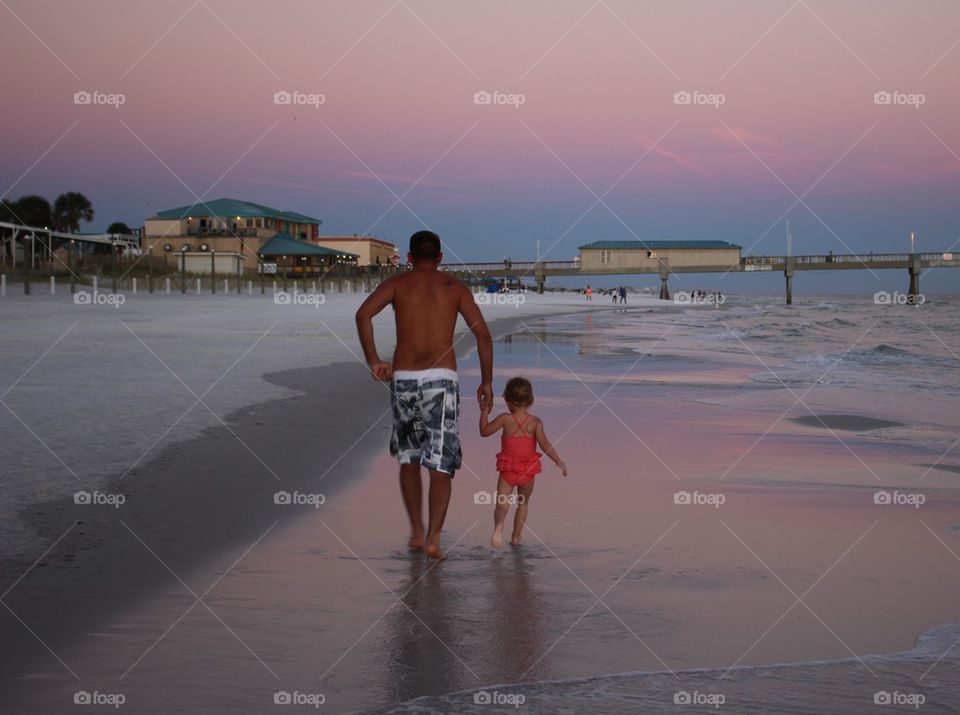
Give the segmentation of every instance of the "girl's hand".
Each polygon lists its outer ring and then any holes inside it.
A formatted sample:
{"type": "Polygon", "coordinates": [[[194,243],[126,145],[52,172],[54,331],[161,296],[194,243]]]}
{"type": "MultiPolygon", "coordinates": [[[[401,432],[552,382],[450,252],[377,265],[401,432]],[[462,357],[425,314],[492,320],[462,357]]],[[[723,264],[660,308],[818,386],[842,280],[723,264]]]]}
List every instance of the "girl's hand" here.
{"type": "Polygon", "coordinates": [[[481,414],[488,415],[492,410],[492,406],[491,401],[487,400],[481,403],[480,408],[481,414]]]}
{"type": "Polygon", "coordinates": [[[567,475],[567,468],[565,464],[562,460],[558,460],[557,465],[561,472],[562,476],[566,477],[567,475]]]}

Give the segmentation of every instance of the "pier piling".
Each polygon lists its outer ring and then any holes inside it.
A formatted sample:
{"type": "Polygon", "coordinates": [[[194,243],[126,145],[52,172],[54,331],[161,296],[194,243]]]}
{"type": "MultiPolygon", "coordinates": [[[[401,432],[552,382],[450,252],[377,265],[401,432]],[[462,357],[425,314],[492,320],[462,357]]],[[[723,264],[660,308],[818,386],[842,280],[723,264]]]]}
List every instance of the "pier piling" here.
{"type": "Polygon", "coordinates": [[[660,259],[659,264],[659,274],[661,281],[660,294],[659,296],[661,300],[670,300],[669,287],[668,289],[669,266],[666,259],[660,259]]]}
{"type": "Polygon", "coordinates": [[[792,297],[793,279],[795,268],[795,258],[791,256],[786,258],[786,261],[784,273],[786,282],[786,305],[792,305],[792,297]]]}
{"type": "Polygon", "coordinates": [[[913,254],[908,269],[910,279],[909,284],[908,296],[915,299],[920,293],[920,276],[922,268],[922,262],[919,255],[913,254]]]}

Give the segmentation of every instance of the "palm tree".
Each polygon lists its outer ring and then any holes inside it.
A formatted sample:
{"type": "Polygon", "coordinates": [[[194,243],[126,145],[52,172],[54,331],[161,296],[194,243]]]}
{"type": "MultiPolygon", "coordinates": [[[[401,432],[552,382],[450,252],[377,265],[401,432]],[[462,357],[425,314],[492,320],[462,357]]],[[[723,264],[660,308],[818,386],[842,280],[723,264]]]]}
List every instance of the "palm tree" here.
{"type": "Polygon", "coordinates": [[[94,212],[91,202],[80,192],[67,192],[58,196],[54,203],[53,211],[56,228],[61,231],[71,233],[79,232],[80,220],[88,222],[92,221],[94,217],[94,212]]]}

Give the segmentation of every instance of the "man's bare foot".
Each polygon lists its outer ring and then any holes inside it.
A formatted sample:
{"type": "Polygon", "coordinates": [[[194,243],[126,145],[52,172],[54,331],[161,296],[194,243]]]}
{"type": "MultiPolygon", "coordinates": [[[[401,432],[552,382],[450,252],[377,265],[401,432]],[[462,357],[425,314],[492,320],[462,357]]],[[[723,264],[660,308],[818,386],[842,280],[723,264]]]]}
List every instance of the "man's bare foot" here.
{"type": "Polygon", "coordinates": [[[439,562],[447,559],[446,553],[442,552],[439,546],[435,546],[431,545],[426,547],[426,556],[428,560],[436,560],[439,562]]]}
{"type": "Polygon", "coordinates": [[[500,549],[503,545],[503,540],[502,529],[495,528],[491,540],[491,546],[495,549],[500,549]]]}
{"type": "Polygon", "coordinates": [[[408,539],[408,549],[411,551],[421,551],[424,549],[425,541],[424,535],[421,533],[415,533],[408,539]]]}
{"type": "Polygon", "coordinates": [[[511,540],[511,545],[515,547],[523,545],[522,544],[521,537],[517,536],[514,536],[511,540]]]}
{"type": "Polygon", "coordinates": [[[439,535],[428,538],[428,543],[426,547],[426,556],[428,560],[434,559],[438,561],[446,560],[446,556],[439,546],[439,535]]]}

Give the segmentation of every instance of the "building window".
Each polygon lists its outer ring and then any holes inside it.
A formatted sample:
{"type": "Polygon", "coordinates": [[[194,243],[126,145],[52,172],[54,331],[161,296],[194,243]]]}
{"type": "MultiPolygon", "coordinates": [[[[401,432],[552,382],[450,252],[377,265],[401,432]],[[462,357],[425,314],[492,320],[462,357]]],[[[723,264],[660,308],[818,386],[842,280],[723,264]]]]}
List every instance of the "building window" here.
{"type": "Polygon", "coordinates": [[[247,228],[251,228],[254,226],[254,222],[252,218],[248,218],[245,220],[245,224],[247,228]]]}
{"type": "Polygon", "coordinates": [[[613,251],[604,249],[600,251],[600,264],[608,264],[611,262],[612,252],[613,251]]]}

